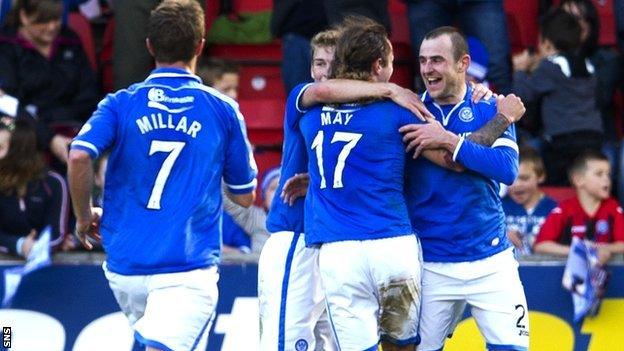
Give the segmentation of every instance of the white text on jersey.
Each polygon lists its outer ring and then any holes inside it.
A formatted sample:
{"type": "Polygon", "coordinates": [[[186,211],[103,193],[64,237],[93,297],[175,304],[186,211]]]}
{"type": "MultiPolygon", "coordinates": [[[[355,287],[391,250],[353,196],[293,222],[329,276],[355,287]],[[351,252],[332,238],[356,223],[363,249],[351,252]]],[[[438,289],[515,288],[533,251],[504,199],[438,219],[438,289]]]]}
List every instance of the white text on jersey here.
{"type": "Polygon", "coordinates": [[[158,129],[173,129],[187,134],[194,138],[196,138],[198,132],[201,130],[202,126],[199,122],[195,121],[191,122],[190,126],[188,126],[187,116],[183,116],[175,123],[174,123],[172,114],[168,114],[166,120],[163,119],[163,115],[160,113],[153,113],[149,116],[144,116],[136,120],[136,123],[142,135],[143,134],[158,129]]]}
{"type": "Polygon", "coordinates": [[[321,112],[321,125],[328,125],[333,124],[348,125],[348,124],[353,116],[353,114],[344,112],[337,111],[332,119],[332,113],[328,112],[321,112]]]}

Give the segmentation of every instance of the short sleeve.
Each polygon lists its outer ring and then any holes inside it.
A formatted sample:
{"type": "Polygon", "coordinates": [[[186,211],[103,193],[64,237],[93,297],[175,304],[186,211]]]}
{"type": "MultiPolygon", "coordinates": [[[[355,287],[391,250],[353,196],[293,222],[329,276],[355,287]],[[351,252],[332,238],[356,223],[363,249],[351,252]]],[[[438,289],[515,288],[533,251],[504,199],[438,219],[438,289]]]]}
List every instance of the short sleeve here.
{"type": "Polygon", "coordinates": [[[624,216],[622,208],[617,202],[614,207],[615,207],[614,213],[613,234],[613,242],[624,242],[624,216]]]}
{"type": "Polygon", "coordinates": [[[93,158],[99,157],[103,151],[109,148],[114,142],[118,127],[118,122],[117,109],[115,105],[116,100],[114,95],[109,95],[98,104],[98,106],[96,110],[88,121],[83,126],[71,144],[71,149],[77,149],[85,151],[93,158]]]}
{"type": "Polygon", "coordinates": [[[226,148],[226,153],[224,171],[224,181],[230,192],[234,194],[243,194],[251,192],[255,189],[257,182],[256,178],[257,172],[257,167],[252,153],[250,144],[246,136],[246,128],[244,120],[241,113],[237,111],[230,110],[231,114],[228,119],[228,130],[229,136],[226,148]]]}

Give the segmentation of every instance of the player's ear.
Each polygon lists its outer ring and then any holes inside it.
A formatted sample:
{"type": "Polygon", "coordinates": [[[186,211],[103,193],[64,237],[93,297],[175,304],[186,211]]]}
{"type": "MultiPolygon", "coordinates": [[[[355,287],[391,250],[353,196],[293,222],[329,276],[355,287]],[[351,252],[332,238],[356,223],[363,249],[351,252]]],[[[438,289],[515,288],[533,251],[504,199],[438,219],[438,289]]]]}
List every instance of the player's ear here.
{"type": "Polygon", "coordinates": [[[383,67],[382,61],[381,58],[379,58],[373,63],[372,68],[372,72],[374,75],[378,75],[380,74],[383,67]]]}
{"type": "Polygon", "coordinates": [[[205,40],[203,37],[200,42],[198,44],[195,51],[195,56],[200,57],[202,53],[205,46],[205,40]]]}
{"type": "Polygon", "coordinates": [[[460,73],[464,73],[468,71],[467,70],[470,64],[471,60],[470,56],[467,54],[465,54],[460,58],[459,63],[459,71],[460,73]]]}
{"type": "Polygon", "coordinates": [[[154,56],[154,51],[152,46],[149,40],[149,38],[146,38],[145,40],[147,49],[151,56],[154,56]]]}

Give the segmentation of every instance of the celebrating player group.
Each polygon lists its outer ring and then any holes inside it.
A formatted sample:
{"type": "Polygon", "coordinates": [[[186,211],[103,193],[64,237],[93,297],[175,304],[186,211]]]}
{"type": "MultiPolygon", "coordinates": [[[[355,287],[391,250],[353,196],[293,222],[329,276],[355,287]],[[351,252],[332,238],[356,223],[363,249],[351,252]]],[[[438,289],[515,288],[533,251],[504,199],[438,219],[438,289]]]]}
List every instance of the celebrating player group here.
{"type": "MultiPolygon", "coordinates": [[[[418,58],[426,91],[421,96],[389,82],[393,72],[393,49],[383,26],[365,18],[349,17],[335,28],[319,33],[312,40],[311,83],[294,87],[286,101],[282,166],[278,189],[268,214],[267,229],[272,233],[260,254],[258,282],[261,350],[378,350],[442,350],[468,305],[490,350],[528,350],[529,332],[526,301],[516,262],[505,233],[504,217],[498,193],[500,183],[511,184],[518,171],[518,151],[513,123],[520,119],[526,109],[515,95],[493,97],[482,85],[473,86],[465,80],[470,58],[464,36],[452,27],[440,27],[425,35],[418,58]]],[[[218,295],[222,192],[238,205],[251,206],[257,171],[237,102],[206,86],[193,73],[204,44],[203,11],[195,0],[165,0],[151,13],[147,45],[157,67],[146,80],[107,96],[70,146],[69,179],[76,220],[76,235],[86,248],[101,238],[108,257],[103,267],[113,293],[135,332],[135,339],[149,350],[205,350],[218,295]],[[103,210],[91,207],[90,191],[93,183],[93,160],[109,152],[103,210]]]]}

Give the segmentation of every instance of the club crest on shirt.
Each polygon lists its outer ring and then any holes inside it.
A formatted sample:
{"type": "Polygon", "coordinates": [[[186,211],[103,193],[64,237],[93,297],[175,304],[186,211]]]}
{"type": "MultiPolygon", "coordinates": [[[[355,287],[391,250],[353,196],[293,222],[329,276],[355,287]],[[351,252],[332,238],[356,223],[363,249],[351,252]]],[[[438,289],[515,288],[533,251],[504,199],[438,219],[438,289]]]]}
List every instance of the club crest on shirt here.
{"type": "Polygon", "coordinates": [[[308,347],[308,345],[307,341],[303,339],[300,339],[296,341],[295,346],[295,350],[298,351],[307,351],[308,347]]]}
{"type": "Polygon", "coordinates": [[[596,222],[596,233],[600,235],[603,235],[608,233],[609,229],[609,224],[607,220],[601,219],[596,222]]]}
{"type": "Polygon", "coordinates": [[[471,108],[467,107],[462,107],[464,108],[461,108],[458,114],[459,115],[459,119],[464,122],[471,122],[474,118],[473,113],[471,108]]]}

